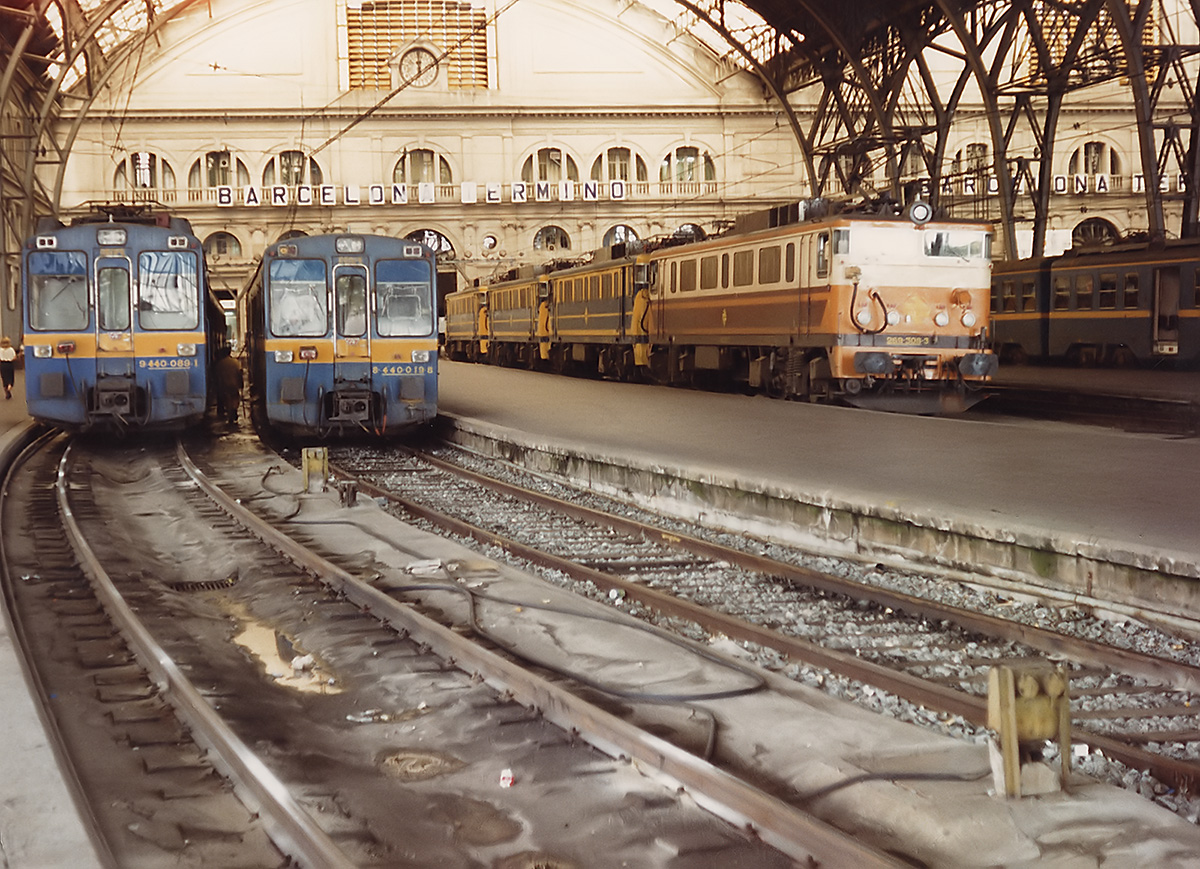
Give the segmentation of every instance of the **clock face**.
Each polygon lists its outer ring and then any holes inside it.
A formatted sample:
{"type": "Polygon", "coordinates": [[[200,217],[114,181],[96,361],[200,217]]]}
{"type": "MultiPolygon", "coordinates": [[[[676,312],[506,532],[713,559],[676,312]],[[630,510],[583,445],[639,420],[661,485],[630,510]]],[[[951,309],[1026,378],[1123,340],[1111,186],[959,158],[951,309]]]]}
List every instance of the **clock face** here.
{"type": "Polygon", "coordinates": [[[401,78],[414,86],[421,87],[433,83],[437,75],[437,60],[431,52],[422,48],[415,48],[408,51],[401,57],[399,69],[401,78]]]}

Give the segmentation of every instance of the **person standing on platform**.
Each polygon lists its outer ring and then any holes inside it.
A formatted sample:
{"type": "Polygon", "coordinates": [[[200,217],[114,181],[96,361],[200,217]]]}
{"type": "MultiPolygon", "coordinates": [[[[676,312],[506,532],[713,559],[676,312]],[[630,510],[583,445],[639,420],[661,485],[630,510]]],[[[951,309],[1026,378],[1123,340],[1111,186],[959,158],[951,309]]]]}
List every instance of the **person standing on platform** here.
{"type": "Polygon", "coordinates": [[[15,375],[15,363],[17,356],[17,351],[12,346],[10,339],[6,336],[0,339],[0,381],[3,385],[6,400],[11,399],[15,375]]]}

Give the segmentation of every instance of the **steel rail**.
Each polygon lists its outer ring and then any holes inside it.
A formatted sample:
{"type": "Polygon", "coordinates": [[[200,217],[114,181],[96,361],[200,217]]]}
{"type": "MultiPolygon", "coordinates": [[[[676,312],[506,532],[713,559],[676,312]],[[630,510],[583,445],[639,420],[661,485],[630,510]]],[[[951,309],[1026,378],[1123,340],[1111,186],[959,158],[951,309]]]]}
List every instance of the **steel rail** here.
{"type": "Polygon", "coordinates": [[[964,629],[992,637],[1023,644],[1049,654],[1070,656],[1079,660],[1119,669],[1123,672],[1163,683],[1179,689],[1200,693],[1200,668],[1180,662],[1173,662],[1135,651],[1118,648],[1010,620],[1004,619],[801,567],[743,551],[682,533],[669,531],[635,520],[575,504],[456,466],[422,452],[420,458],[436,467],[469,479],[488,488],[545,506],[575,517],[660,542],[704,557],[723,561],[756,572],[785,579],[814,589],[876,604],[934,621],[950,621],[964,629]]]}
{"type": "MultiPolygon", "coordinates": [[[[13,594],[8,555],[4,541],[4,535],[0,533],[0,580],[3,584],[2,620],[20,652],[18,656],[23,676],[30,687],[46,738],[56,759],[65,786],[96,854],[96,858],[103,866],[116,866],[117,862],[94,810],[86,798],[86,793],[61,728],[51,709],[50,692],[37,669],[29,660],[30,640],[24,624],[20,618],[13,594]]],[[[21,427],[14,435],[0,437],[0,503],[7,498],[10,480],[19,467],[39,451],[47,448],[61,433],[57,430],[48,430],[31,422],[21,427]]],[[[82,863],[85,855],[76,855],[82,863]]]]}
{"type": "Polygon", "coordinates": [[[155,679],[164,696],[191,728],[193,737],[210,748],[214,764],[236,784],[242,797],[259,816],[276,846],[299,865],[316,869],[351,869],[355,865],[295,799],[285,786],[234,733],[153,637],[122,597],[87,542],[70,506],[68,495],[68,470],[72,450],[68,447],[60,462],[56,489],[64,529],[102,604],[139,661],[155,679]]]}
{"type": "Polygon", "coordinates": [[[456,666],[538,712],[544,719],[578,736],[608,756],[629,758],[645,775],[657,777],[670,787],[682,787],[698,805],[731,823],[753,832],[760,840],[799,861],[818,866],[896,867],[907,865],[803,811],[756,788],[737,777],[597,707],[562,687],[479,645],[446,626],[424,616],[305,547],[226,494],[195,466],[180,443],[176,449],[180,462],[197,483],[225,512],[254,534],[348,600],[419,643],[423,643],[456,666]]]}
{"type": "MultiPolygon", "coordinates": [[[[947,620],[989,636],[997,635],[1053,653],[1067,654],[1143,676],[1187,687],[1200,685],[1200,669],[1087,641],[831,576],[651,526],[623,517],[613,516],[478,474],[423,454],[421,459],[499,491],[564,511],[577,518],[590,520],[753,570],[787,578],[820,590],[858,599],[866,599],[935,620],[947,620]]],[[[356,480],[363,491],[392,500],[416,515],[464,536],[501,547],[522,558],[592,583],[603,589],[619,589],[628,598],[734,639],[759,644],[792,658],[886,690],[910,702],[960,716],[974,724],[987,727],[987,699],[920,678],[754,624],[534,548],[408,500],[334,467],[335,472],[356,480]]],[[[1179,789],[1194,793],[1200,780],[1200,765],[1140,749],[1119,739],[1072,726],[1071,741],[1101,750],[1107,757],[1142,770],[1179,789]]]]}

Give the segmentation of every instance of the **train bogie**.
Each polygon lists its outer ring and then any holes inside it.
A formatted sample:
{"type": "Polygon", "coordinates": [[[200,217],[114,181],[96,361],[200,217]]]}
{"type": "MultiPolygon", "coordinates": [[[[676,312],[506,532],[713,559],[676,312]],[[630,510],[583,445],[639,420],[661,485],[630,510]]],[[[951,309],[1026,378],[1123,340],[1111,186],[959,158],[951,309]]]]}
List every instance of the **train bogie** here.
{"type": "Polygon", "coordinates": [[[295,238],[269,247],[244,294],[243,304],[251,327],[247,337],[252,399],[263,423],[284,434],[322,438],[361,432],[376,435],[394,435],[431,421],[437,413],[437,342],[434,293],[436,270],[431,251],[418,243],[390,238],[344,234],[295,238]]]}
{"type": "Polygon", "coordinates": [[[212,355],[224,339],[225,323],[217,301],[208,290],[202,246],[183,219],[147,218],[148,222],[135,222],[130,214],[127,220],[102,222],[85,219],[71,226],[47,225],[25,244],[22,267],[27,406],[33,419],[69,429],[149,430],[182,428],[201,420],[208,404],[208,374],[212,355]]]}

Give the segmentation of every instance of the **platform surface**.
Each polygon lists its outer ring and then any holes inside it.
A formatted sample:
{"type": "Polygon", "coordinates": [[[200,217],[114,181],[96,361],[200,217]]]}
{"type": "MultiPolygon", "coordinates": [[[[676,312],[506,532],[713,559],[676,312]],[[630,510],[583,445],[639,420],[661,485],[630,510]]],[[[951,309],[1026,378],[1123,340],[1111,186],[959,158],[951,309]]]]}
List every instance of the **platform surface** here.
{"type": "Polygon", "coordinates": [[[1007,419],[915,416],[736,395],[589,380],[445,361],[440,369],[440,412],[521,431],[578,448],[672,465],[684,465],[730,478],[765,482],[820,498],[944,517],[998,531],[1053,532],[1065,538],[1191,560],[1200,554],[1200,439],[1124,432],[1094,426],[1007,419]]]}

